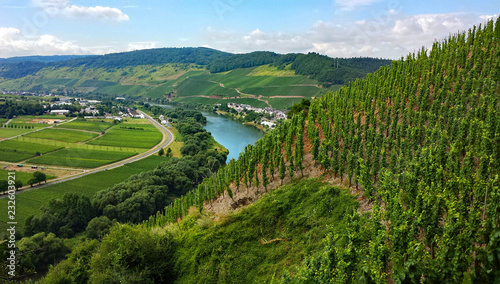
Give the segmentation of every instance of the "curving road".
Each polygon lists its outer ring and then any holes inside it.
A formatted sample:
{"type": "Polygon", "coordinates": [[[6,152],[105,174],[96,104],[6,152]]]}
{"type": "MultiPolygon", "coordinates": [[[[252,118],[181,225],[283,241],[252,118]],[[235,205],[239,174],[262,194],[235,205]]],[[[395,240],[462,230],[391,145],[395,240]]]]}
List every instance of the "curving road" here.
{"type": "MultiPolygon", "coordinates": [[[[107,170],[116,168],[124,165],[130,163],[140,160],[155,154],[161,149],[166,147],[173,142],[174,135],[166,128],[144,112],[138,110],[138,112],[144,115],[146,119],[158,129],[163,135],[162,141],[148,151],[142,153],[137,155],[117,162],[99,167],[94,169],[84,170],[83,172],[59,178],[52,179],[41,185],[30,187],[29,185],[23,187],[15,193],[15,194],[29,191],[64,182],[82,177],[91,174],[107,170]]],[[[9,196],[4,192],[0,197],[0,199],[9,196]]],[[[30,164],[25,166],[31,166],[30,164]]]]}

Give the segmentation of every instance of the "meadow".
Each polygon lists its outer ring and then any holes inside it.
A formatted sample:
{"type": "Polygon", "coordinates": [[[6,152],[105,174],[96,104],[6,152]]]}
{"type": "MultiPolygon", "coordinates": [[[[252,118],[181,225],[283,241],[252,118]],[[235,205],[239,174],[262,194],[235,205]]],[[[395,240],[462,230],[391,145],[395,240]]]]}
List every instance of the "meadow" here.
{"type": "Polygon", "coordinates": [[[31,159],[26,162],[30,163],[48,165],[53,165],[77,168],[93,168],[118,161],[137,154],[133,152],[104,151],[98,150],[91,150],[75,148],[65,148],[65,149],[57,151],[31,159]]]}
{"type": "MultiPolygon", "coordinates": [[[[123,181],[135,174],[154,169],[158,164],[167,159],[167,158],[154,155],[147,158],[113,169],[92,174],[76,179],[34,190],[17,194],[16,197],[16,220],[18,223],[17,227],[22,230],[26,220],[29,216],[40,214],[40,208],[47,205],[51,199],[60,198],[67,193],[76,193],[90,197],[98,191],[105,189],[123,181]]],[[[5,232],[7,225],[7,211],[3,209],[0,213],[0,231],[5,232]]],[[[8,200],[4,198],[0,200],[0,208],[6,208],[8,200]]]]}
{"type": "Polygon", "coordinates": [[[70,143],[87,141],[100,135],[97,133],[87,132],[75,130],[71,130],[54,128],[50,128],[31,133],[25,136],[26,137],[35,138],[48,139],[52,140],[69,142],[70,143]]]}

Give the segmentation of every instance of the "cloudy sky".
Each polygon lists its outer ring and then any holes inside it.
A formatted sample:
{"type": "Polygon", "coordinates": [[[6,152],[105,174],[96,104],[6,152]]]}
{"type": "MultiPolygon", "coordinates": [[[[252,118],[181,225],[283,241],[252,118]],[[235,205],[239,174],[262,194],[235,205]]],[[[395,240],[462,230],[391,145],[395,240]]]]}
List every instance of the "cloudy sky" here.
{"type": "Polygon", "coordinates": [[[80,54],[100,54],[149,48],[166,47],[204,46],[235,53],[263,50],[275,51],[279,53],[300,52],[304,53],[313,51],[335,57],[349,57],[366,56],[396,59],[424,46],[429,47],[434,41],[484,22],[500,14],[500,0],[278,0],[0,0],[0,58],[29,55],[80,54]]]}

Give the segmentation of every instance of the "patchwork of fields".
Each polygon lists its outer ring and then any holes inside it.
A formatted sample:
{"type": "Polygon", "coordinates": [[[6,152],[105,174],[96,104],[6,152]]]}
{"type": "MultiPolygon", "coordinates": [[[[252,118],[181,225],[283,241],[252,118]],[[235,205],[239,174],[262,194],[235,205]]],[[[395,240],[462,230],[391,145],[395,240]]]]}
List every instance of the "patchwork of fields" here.
{"type": "Polygon", "coordinates": [[[161,66],[145,65],[107,70],[100,68],[66,67],[58,68],[48,67],[41,70],[31,79],[24,78],[0,82],[0,88],[13,89],[36,87],[46,89],[62,88],[80,92],[95,92],[118,96],[140,96],[154,98],[164,98],[166,94],[174,94],[174,100],[181,102],[213,103],[203,98],[218,99],[228,99],[241,98],[251,99],[246,103],[258,107],[266,107],[271,106],[277,109],[288,109],[296,99],[317,97],[328,91],[338,89],[339,85],[327,88],[318,85],[318,81],[311,79],[306,76],[298,75],[287,66],[284,70],[268,65],[263,65],[256,67],[240,68],[225,72],[211,74],[203,67],[190,64],[166,64],[161,66]],[[198,101],[190,98],[198,98],[198,101]]]}
{"type": "MultiPolygon", "coordinates": [[[[19,193],[16,197],[17,212],[16,219],[19,228],[23,229],[26,220],[29,216],[41,214],[40,207],[48,205],[49,201],[56,198],[60,198],[67,193],[76,193],[90,197],[99,191],[110,187],[127,179],[132,175],[151,170],[167,158],[154,155],[147,158],[113,169],[92,174],[76,179],[57,184],[47,186],[41,190],[35,190],[19,193]]],[[[0,230],[4,232],[7,227],[7,211],[3,209],[0,213],[0,230]]],[[[0,207],[6,209],[8,198],[0,199],[0,207]]],[[[24,178],[24,173],[16,172],[16,178],[24,178]]],[[[0,181],[2,178],[2,173],[0,170],[0,181]]]]}
{"type": "MultiPolygon", "coordinates": [[[[46,124],[43,130],[39,123],[35,129],[29,129],[27,134],[7,140],[0,141],[0,161],[15,163],[22,163],[73,168],[93,168],[125,159],[148,150],[161,141],[163,135],[145,119],[130,119],[121,123],[116,123],[112,120],[78,119],[67,123],[51,127],[46,124]]],[[[30,124],[33,118],[19,118],[18,124],[30,124]]],[[[8,136],[3,132],[9,129],[0,128],[0,135],[8,136]]]]}

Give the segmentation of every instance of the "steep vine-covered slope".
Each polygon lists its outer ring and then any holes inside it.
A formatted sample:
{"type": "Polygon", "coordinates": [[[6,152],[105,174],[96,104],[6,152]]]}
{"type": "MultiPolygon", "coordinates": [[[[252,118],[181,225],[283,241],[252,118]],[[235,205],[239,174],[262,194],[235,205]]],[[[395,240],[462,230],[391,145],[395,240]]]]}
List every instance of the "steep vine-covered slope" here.
{"type": "Polygon", "coordinates": [[[325,282],[363,282],[428,283],[491,282],[500,281],[500,116],[500,19],[496,24],[492,21],[433,44],[431,51],[422,50],[379,70],[365,79],[356,81],[341,89],[312,102],[308,113],[295,116],[252,146],[248,146],[237,161],[232,161],[189,193],[166,208],[165,213],[150,218],[147,227],[163,226],[186,214],[189,207],[194,206],[201,208],[226,194],[232,199],[236,192],[252,189],[267,191],[271,182],[301,177],[308,156],[324,177],[332,176],[351,188],[356,188],[359,198],[369,201],[367,213],[356,213],[349,217],[347,226],[342,230],[333,229],[325,238],[322,251],[307,259],[302,270],[293,276],[284,276],[283,280],[325,282]]]}

